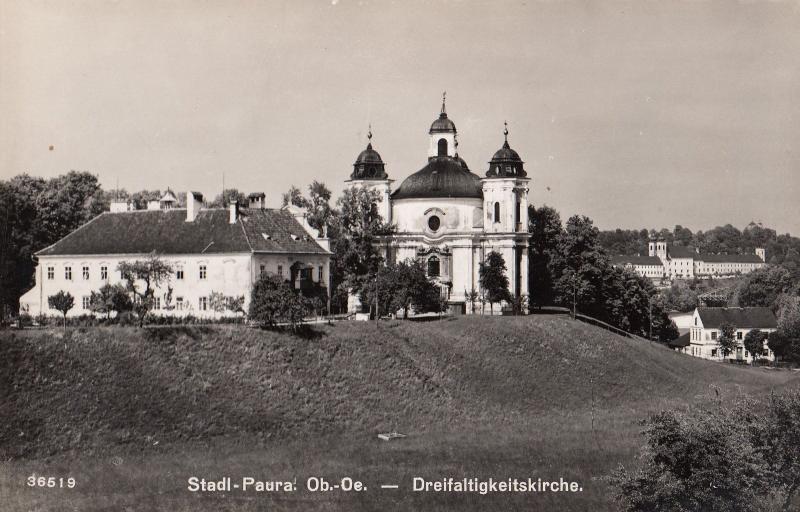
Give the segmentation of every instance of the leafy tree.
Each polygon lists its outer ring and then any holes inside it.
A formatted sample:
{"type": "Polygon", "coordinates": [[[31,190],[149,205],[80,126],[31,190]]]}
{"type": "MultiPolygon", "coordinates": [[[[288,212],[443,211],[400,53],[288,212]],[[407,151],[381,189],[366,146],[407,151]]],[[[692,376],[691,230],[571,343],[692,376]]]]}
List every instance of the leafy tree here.
{"type": "Polygon", "coordinates": [[[800,304],[796,301],[792,301],[785,306],[781,312],[778,323],[777,330],[769,335],[768,341],[768,345],[778,358],[785,361],[800,363],[800,304]]]}
{"type": "Polygon", "coordinates": [[[764,346],[764,341],[766,338],[766,334],[758,329],[751,329],[746,335],[743,342],[745,349],[751,354],[754,361],[763,354],[764,346]]]}
{"type": "Polygon", "coordinates": [[[254,284],[251,295],[249,318],[263,327],[273,327],[280,323],[288,323],[292,330],[296,330],[310,309],[307,300],[293,290],[283,279],[271,274],[265,274],[254,284]]]}
{"type": "Polygon", "coordinates": [[[510,301],[511,297],[509,290],[509,281],[506,272],[507,269],[505,261],[502,255],[494,251],[487,255],[485,261],[479,263],[479,284],[484,291],[486,300],[490,305],[490,311],[493,315],[493,304],[503,301],[510,301]]]}
{"type": "Polygon", "coordinates": [[[611,479],[618,491],[616,498],[627,512],[685,512],[689,511],[720,512],[762,510],[761,506],[768,497],[771,491],[767,465],[752,442],[746,424],[754,419],[754,415],[744,413],[745,407],[726,408],[720,405],[689,413],[662,411],[650,417],[645,431],[646,445],[640,469],[632,472],[622,466],[611,479]]]}
{"type": "Polygon", "coordinates": [[[142,327],[146,316],[153,308],[155,304],[154,297],[155,291],[162,283],[169,282],[173,269],[171,265],[160,258],[156,253],[152,253],[146,260],[122,261],[118,264],[117,268],[126,284],[126,288],[132,297],[133,308],[139,320],[139,326],[142,327]]]}
{"type": "Polygon", "coordinates": [[[331,269],[333,286],[349,292],[360,294],[369,276],[377,272],[384,259],[377,246],[381,238],[394,232],[393,227],[386,223],[376,207],[383,200],[378,192],[359,187],[351,187],[346,189],[337,201],[338,215],[331,218],[330,233],[333,254],[331,269]]]}
{"type": "Polygon", "coordinates": [[[736,326],[730,323],[724,323],[720,325],[718,342],[724,358],[735,351],[738,346],[738,343],[736,339],[736,326]]]}
{"type": "Polygon", "coordinates": [[[110,318],[112,312],[121,313],[132,309],[132,303],[129,295],[125,287],[121,283],[113,284],[107,283],[97,291],[92,291],[90,297],[90,310],[95,313],[105,314],[106,318],[110,318]]]}
{"type": "Polygon", "coordinates": [[[48,304],[50,308],[61,312],[63,316],[64,328],[66,328],[66,318],[67,314],[74,306],[74,297],[68,292],[62,290],[53,295],[48,297],[48,304]]]}
{"type": "Polygon", "coordinates": [[[289,205],[293,205],[302,208],[306,208],[308,205],[308,201],[303,195],[301,190],[297,186],[292,185],[287,192],[282,194],[282,206],[285,207],[289,205]]]}
{"type": "Polygon", "coordinates": [[[331,192],[324,183],[315,180],[308,186],[309,198],[303,196],[301,190],[294,186],[291,186],[288,192],[283,194],[282,201],[284,207],[290,204],[305,209],[307,213],[307,218],[309,225],[318,231],[321,236],[325,235],[331,222],[331,219],[336,213],[330,203],[332,196],[331,192]]]}
{"type": "Polygon", "coordinates": [[[209,207],[214,208],[223,208],[234,203],[242,205],[246,205],[248,201],[247,195],[235,188],[231,188],[229,189],[225,189],[222,194],[217,194],[213,201],[209,203],[209,207]]]}
{"type": "Polygon", "coordinates": [[[244,307],[245,298],[244,294],[239,296],[232,296],[226,298],[226,309],[230,311],[235,314],[241,313],[242,315],[246,314],[244,307]]]}
{"type": "Polygon", "coordinates": [[[756,420],[752,421],[748,430],[752,437],[752,442],[767,463],[768,470],[763,473],[778,495],[782,497],[782,511],[798,510],[792,507],[793,503],[797,505],[797,498],[800,491],[800,390],[796,389],[779,394],[770,394],[767,410],[763,417],[756,416],[756,420]]]}
{"type": "Polygon", "coordinates": [[[672,310],[682,312],[688,312],[692,311],[698,306],[699,302],[698,293],[694,290],[683,280],[675,280],[667,290],[662,293],[665,301],[664,305],[667,310],[672,310]]]}
{"type": "Polygon", "coordinates": [[[378,301],[381,312],[396,312],[402,309],[404,318],[408,318],[409,311],[413,308],[416,313],[435,312],[440,312],[440,288],[427,277],[422,261],[408,260],[397,264],[381,267],[377,273],[377,278],[370,279],[373,285],[364,287],[362,301],[369,304],[374,304],[376,289],[378,294],[378,301]]]}
{"type": "Polygon", "coordinates": [[[791,273],[784,267],[770,265],[751,272],[744,277],[735,292],[733,299],[738,306],[742,307],[757,306],[774,307],[779,296],[785,293],[794,293],[798,283],[793,282],[791,273]]]}
{"type": "Polygon", "coordinates": [[[551,260],[557,249],[557,242],[562,230],[562,226],[559,213],[553,208],[545,205],[537,209],[529,205],[529,275],[530,305],[537,308],[554,303],[555,297],[552,275],[548,270],[551,260]]]}
{"type": "Polygon", "coordinates": [[[480,297],[480,293],[474,288],[469,291],[465,290],[465,297],[471,308],[469,312],[474,313],[475,311],[475,304],[479,301],[480,297]]]}

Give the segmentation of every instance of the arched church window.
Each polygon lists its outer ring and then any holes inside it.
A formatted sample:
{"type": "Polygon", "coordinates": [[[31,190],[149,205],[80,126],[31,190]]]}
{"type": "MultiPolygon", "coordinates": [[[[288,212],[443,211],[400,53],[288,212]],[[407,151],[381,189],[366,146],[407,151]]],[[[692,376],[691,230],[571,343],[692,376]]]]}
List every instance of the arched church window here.
{"type": "Polygon", "coordinates": [[[438,140],[438,156],[447,156],[448,152],[448,144],[446,139],[442,138],[438,140]]]}
{"type": "Polygon", "coordinates": [[[368,176],[371,177],[375,177],[376,175],[376,168],[374,167],[370,167],[368,171],[368,176]]]}
{"type": "Polygon", "coordinates": [[[499,224],[500,220],[500,203],[495,201],[494,206],[494,222],[499,224]]]}
{"type": "Polygon", "coordinates": [[[440,259],[436,256],[431,256],[428,260],[427,264],[428,276],[431,277],[438,277],[440,274],[440,259]]]}
{"type": "Polygon", "coordinates": [[[440,227],[440,220],[438,216],[435,215],[428,218],[428,226],[431,231],[438,231],[440,227]]]}

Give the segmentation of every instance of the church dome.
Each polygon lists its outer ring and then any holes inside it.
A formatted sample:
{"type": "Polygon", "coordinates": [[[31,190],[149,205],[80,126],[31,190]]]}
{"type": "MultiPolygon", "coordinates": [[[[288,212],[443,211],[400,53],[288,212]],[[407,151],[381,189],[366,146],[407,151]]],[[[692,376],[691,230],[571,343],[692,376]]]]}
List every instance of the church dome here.
{"type": "Polygon", "coordinates": [[[373,149],[371,142],[372,134],[371,127],[368,136],[369,142],[365,150],[360,153],[353,165],[354,169],[351,175],[351,180],[384,180],[389,178],[385,170],[385,165],[379,153],[373,149]]]}
{"type": "Polygon", "coordinates": [[[449,119],[446,112],[442,112],[439,117],[432,124],[429,132],[430,134],[437,133],[453,133],[457,131],[455,125],[452,120],[449,119]]]}
{"type": "Polygon", "coordinates": [[[508,142],[508,132],[507,127],[504,130],[505,140],[503,145],[493,156],[489,164],[489,169],[486,174],[487,177],[524,177],[527,175],[524,169],[524,163],[517,152],[511,148],[508,142]]]}
{"type": "Polygon", "coordinates": [[[425,167],[405,179],[392,194],[392,199],[425,198],[482,198],[482,185],[479,177],[470,171],[463,160],[450,157],[435,157],[430,159],[425,167]]]}

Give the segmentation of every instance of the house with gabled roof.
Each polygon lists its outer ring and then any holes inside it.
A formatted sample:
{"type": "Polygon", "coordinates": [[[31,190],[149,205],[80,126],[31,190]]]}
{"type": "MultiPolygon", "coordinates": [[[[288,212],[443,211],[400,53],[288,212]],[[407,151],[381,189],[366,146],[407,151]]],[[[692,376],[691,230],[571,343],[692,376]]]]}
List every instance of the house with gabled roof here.
{"type": "Polygon", "coordinates": [[[264,194],[252,194],[247,208],[234,203],[227,208],[204,208],[202,193],[188,192],[186,208],[175,208],[169,197],[159,209],[132,210],[124,203],[112,205],[111,211],[102,213],[52,245],[38,252],[34,287],[21,298],[21,306],[30,314],[56,315],[49,307],[47,298],[62,290],[69,292],[75,299],[75,305],[68,316],[90,314],[89,297],[107,283],[123,282],[117,267],[120,262],[144,259],[154,252],[173,267],[173,275],[155,294],[155,314],[207,317],[236,314],[232,312],[220,313],[212,309],[210,298],[214,293],[229,297],[244,297],[247,311],[252,286],[262,274],[270,273],[283,277],[295,288],[302,289],[317,285],[329,288],[330,255],[328,240],[309,225],[303,210],[293,207],[278,209],[264,208],[264,194]]]}
{"type": "Polygon", "coordinates": [[[729,324],[735,327],[735,338],[738,346],[732,354],[728,354],[727,359],[751,362],[754,357],[774,360],[774,354],[768,347],[769,336],[777,329],[777,319],[771,309],[764,307],[699,307],[694,310],[688,339],[673,346],[680,351],[698,357],[721,361],[725,359],[719,343],[722,325],[729,324]],[[751,354],[744,346],[744,340],[748,333],[756,328],[766,334],[762,354],[751,354]]]}

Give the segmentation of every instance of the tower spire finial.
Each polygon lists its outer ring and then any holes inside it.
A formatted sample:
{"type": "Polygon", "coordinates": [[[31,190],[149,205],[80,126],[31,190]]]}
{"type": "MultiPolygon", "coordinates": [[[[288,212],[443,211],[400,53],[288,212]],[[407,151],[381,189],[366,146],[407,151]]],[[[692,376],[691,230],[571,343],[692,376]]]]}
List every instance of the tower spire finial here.
{"type": "Polygon", "coordinates": [[[508,129],[508,125],[507,121],[504,121],[504,131],[503,131],[506,144],[508,141],[508,136],[509,132],[508,129]]]}
{"type": "Polygon", "coordinates": [[[442,105],[441,114],[446,114],[446,91],[444,91],[442,95],[442,105]]]}
{"type": "Polygon", "coordinates": [[[371,123],[369,123],[368,127],[368,131],[367,138],[368,136],[368,140],[370,143],[373,135],[371,129],[371,123]]]}

